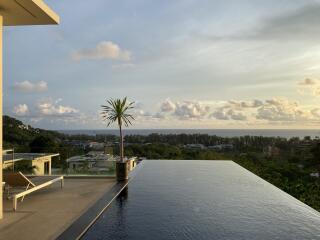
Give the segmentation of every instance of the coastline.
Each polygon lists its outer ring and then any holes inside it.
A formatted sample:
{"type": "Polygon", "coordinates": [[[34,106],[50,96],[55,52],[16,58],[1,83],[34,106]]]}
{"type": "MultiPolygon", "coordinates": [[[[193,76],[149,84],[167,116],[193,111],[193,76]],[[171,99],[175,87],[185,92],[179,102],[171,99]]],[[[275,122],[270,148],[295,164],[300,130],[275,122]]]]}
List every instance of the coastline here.
{"type": "MultiPolygon", "coordinates": [[[[125,129],[124,134],[127,135],[141,135],[145,136],[153,133],[169,135],[170,134],[207,134],[212,136],[214,135],[222,137],[229,137],[252,136],[275,137],[281,137],[288,138],[297,137],[302,138],[306,136],[310,136],[311,138],[320,137],[320,129],[125,129]]],[[[59,132],[70,135],[88,135],[92,136],[97,135],[118,135],[118,130],[114,129],[91,129],[86,130],[56,130],[59,132]]]]}

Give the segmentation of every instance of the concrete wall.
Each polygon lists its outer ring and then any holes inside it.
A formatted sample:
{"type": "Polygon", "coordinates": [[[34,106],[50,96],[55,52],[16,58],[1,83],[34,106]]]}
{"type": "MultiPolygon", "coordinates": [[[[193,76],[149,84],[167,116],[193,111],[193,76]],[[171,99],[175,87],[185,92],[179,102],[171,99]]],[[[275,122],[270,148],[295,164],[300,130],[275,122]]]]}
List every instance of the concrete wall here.
{"type": "Polygon", "coordinates": [[[11,162],[4,162],[2,166],[4,170],[5,169],[12,168],[14,164],[12,163],[14,162],[9,161],[11,162]]]}
{"type": "Polygon", "coordinates": [[[136,167],[136,161],[132,159],[129,159],[128,162],[128,170],[131,171],[136,167]]]}
{"type": "MultiPolygon", "coordinates": [[[[33,167],[34,167],[33,172],[36,175],[44,175],[45,173],[45,168],[44,166],[45,162],[49,162],[49,171],[48,175],[51,175],[51,156],[45,156],[43,157],[36,158],[33,160],[27,160],[15,161],[14,165],[12,162],[13,161],[6,162],[2,164],[3,169],[13,168],[13,165],[18,166],[16,165],[20,163],[18,162],[27,162],[27,164],[33,167]]],[[[17,167],[15,167],[14,171],[17,171],[17,167]]]]}
{"type": "Polygon", "coordinates": [[[32,162],[32,166],[35,166],[34,170],[33,170],[35,175],[44,175],[45,173],[45,171],[44,166],[45,162],[49,162],[49,175],[51,175],[51,157],[49,156],[43,156],[45,157],[40,157],[33,160],[32,162]]]}

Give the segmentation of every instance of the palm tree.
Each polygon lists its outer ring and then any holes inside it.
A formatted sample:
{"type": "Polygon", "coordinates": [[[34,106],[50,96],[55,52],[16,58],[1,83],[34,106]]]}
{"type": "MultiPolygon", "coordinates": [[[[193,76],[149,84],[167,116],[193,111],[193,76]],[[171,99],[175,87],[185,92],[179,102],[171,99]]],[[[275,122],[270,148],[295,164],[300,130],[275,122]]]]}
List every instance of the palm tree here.
{"type": "Polygon", "coordinates": [[[131,114],[128,113],[129,110],[134,108],[133,106],[134,102],[129,102],[127,101],[127,97],[123,98],[125,99],[110,99],[106,101],[108,105],[102,105],[102,110],[101,114],[103,119],[107,124],[109,127],[112,123],[117,122],[119,128],[120,134],[120,161],[123,162],[124,160],[124,152],[123,135],[122,128],[123,124],[127,127],[132,124],[131,121],[135,119],[134,118],[131,114]]]}

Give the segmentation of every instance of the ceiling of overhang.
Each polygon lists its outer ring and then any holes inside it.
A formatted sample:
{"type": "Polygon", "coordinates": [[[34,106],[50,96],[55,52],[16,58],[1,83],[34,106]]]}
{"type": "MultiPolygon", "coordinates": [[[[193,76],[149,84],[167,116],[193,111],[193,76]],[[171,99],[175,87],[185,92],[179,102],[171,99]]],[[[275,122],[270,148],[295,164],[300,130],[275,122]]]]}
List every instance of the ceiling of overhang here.
{"type": "Polygon", "coordinates": [[[52,10],[41,0],[0,0],[0,13],[3,17],[4,24],[5,26],[26,25],[36,25],[55,24],[59,24],[59,16],[52,10]]]}

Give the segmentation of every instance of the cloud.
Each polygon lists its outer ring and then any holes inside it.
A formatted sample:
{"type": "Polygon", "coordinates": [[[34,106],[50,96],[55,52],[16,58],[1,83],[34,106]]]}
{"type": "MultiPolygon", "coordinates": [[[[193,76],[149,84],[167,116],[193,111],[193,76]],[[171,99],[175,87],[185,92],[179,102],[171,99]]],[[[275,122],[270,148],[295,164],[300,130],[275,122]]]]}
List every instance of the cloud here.
{"type": "Polygon", "coordinates": [[[308,86],[312,85],[316,85],[318,82],[319,81],[309,78],[305,78],[304,80],[298,83],[298,85],[308,86]]]}
{"type": "MultiPolygon", "coordinates": [[[[213,119],[225,121],[236,122],[240,121],[248,123],[261,124],[275,123],[276,122],[280,124],[291,123],[311,123],[320,119],[320,110],[316,109],[312,111],[303,106],[300,106],[298,102],[289,100],[286,98],[282,97],[264,100],[255,99],[251,100],[208,101],[206,103],[198,101],[180,101],[174,102],[167,98],[160,106],[158,117],[163,119],[180,120],[186,121],[189,120],[198,119],[204,121],[209,121],[213,119]]],[[[155,116],[158,114],[154,114],[151,116],[155,116]]]]}
{"type": "Polygon", "coordinates": [[[155,118],[159,118],[163,119],[169,116],[174,117],[176,117],[180,119],[198,119],[203,118],[209,113],[210,107],[208,104],[203,104],[202,102],[198,101],[179,101],[175,102],[171,101],[169,98],[160,104],[160,111],[153,115],[155,118]]]}
{"type": "Polygon", "coordinates": [[[176,110],[176,104],[171,101],[170,99],[166,99],[161,105],[160,107],[162,112],[171,112],[176,110]]]}
{"type": "Polygon", "coordinates": [[[288,12],[277,15],[263,19],[261,21],[255,28],[247,30],[243,29],[240,33],[238,33],[227,35],[206,35],[200,34],[200,37],[204,37],[211,40],[216,41],[222,41],[255,40],[264,41],[268,40],[285,41],[318,41],[320,38],[320,30],[318,24],[320,21],[320,3],[311,3],[303,6],[297,9],[288,11],[288,12]]]}
{"type": "Polygon", "coordinates": [[[222,109],[218,110],[217,110],[212,113],[211,116],[212,117],[218,120],[229,120],[229,116],[227,116],[226,112],[222,109]]]}
{"type": "Polygon", "coordinates": [[[255,99],[251,101],[238,101],[232,100],[228,101],[228,105],[224,106],[228,108],[230,107],[231,108],[235,108],[233,107],[241,109],[242,108],[256,108],[262,105],[263,105],[263,101],[255,99]]]}
{"type": "Polygon", "coordinates": [[[231,109],[227,110],[223,108],[221,108],[219,109],[214,111],[210,116],[218,120],[230,120],[243,121],[247,120],[247,116],[243,113],[238,111],[235,111],[231,109]]]}
{"type": "Polygon", "coordinates": [[[49,100],[50,101],[46,100],[48,101],[43,101],[39,103],[38,104],[36,107],[41,117],[42,116],[73,116],[74,114],[79,112],[80,111],[76,109],[69,106],[66,106],[60,105],[49,100]]]}
{"type": "Polygon", "coordinates": [[[118,69],[122,70],[123,69],[134,68],[136,65],[132,63],[123,63],[119,64],[113,65],[110,67],[113,69],[118,69]]]}
{"type": "Polygon", "coordinates": [[[257,31],[253,33],[252,37],[260,39],[280,39],[292,41],[309,40],[313,41],[320,38],[320,30],[318,24],[320,20],[320,4],[310,4],[302,7],[294,11],[291,11],[286,14],[283,14],[267,19],[257,31]]]}
{"type": "Polygon", "coordinates": [[[320,96],[320,81],[316,79],[307,78],[300,82],[298,82],[298,84],[299,86],[297,90],[299,94],[305,95],[320,96]]]}
{"type": "Polygon", "coordinates": [[[73,107],[61,104],[62,99],[53,100],[51,99],[46,99],[39,102],[33,107],[28,116],[30,121],[36,122],[40,124],[43,123],[54,125],[61,129],[61,126],[73,124],[72,127],[79,126],[93,122],[97,123],[101,121],[97,113],[86,114],[73,107]]]}
{"type": "Polygon", "coordinates": [[[15,106],[13,110],[13,113],[18,116],[24,116],[28,114],[29,110],[28,106],[25,104],[20,104],[16,106],[15,106]]]}
{"type": "Polygon", "coordinates": [[[84,59],[91,59],[95,60],[110,59],[117,60],[128,61],[131,59],[131,55],[130,51],[121,49],[118,45],[110,41],[103,41],[99,43],[93,48],[89,49],[85,49],[75,52],[72,56],[73,59],[77,61],[84,59]]]}
{"type": "Polygon", "coordinates": [[[241,112],[236,112],[233,110],[229,110],[227,113],[233,121],[234,120],[239,121],[243,121],[247,120],[247,117],[241,112]]]}
{"type": "Polygon", "coordinates": [[[313,89],[313,95],[316,96],[320,96],[320,87],[317,87],[313,89]]]}
{"type": "Polygon", "coordinates": [[[33,83],[29,81],[24,81],[22,82],[18,82],[14,84],[13,89],[17,91],[24,92],[43,92],[48,90],[47,82],[43,81],[35,82],[33,83]]]}
{"type": "Polygon", "coordinates": [[[183,101],[181,102],[177,102],[175,105],[175,110],[173,114],[178,117],[182,119],[192,119],[196,118],[198,119],[203,117],[209,113],[210,107],[199,102],[195,101],[183,101]]]}
{"type": "Polygon", "coordinates": [[[158,124],[170,124],[170,126],[181,126],[178,124],[184,124],[195,127],[214,126],[238,126],[238,124],[249,126],[290,126],[299,126],[303,125],[314,126],[320,122],[320,108],[309,106],[300,105],[297,101],[293,101],[283,97],[278,97],[264,100],[260,99],[246,100],[213,100],[199,101],[192,100],[172,101],[169,97],[159,104],[159,109],[150,112],[145,110],[142,103],[139,108],[133,109],[133,114],[140,124],[154,124],[154,126],[161,126],[158,124]]]}
{"type": "Polygon", "coordinates": [[[315,108],[311,110],[311,113],[314,117],[319,118],[320,118],[320,108],[315,108]]]}
{"type": "Polygon", "coordinates": [[[310,120],[312,116],[309,111],[303,109],[298,106],[300,105],[296,102],[290,101],[284,98],[274,98],[276,99],[266,100],[265,104],[259,108],[258,107],[256,119],[257,118],[258,119],[272,121],[282,121],[286,122],[299,121],[305,121],[310,120]]]}

